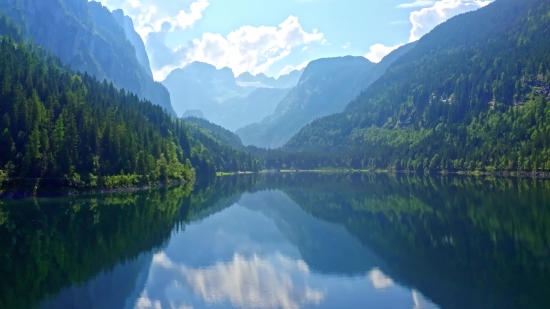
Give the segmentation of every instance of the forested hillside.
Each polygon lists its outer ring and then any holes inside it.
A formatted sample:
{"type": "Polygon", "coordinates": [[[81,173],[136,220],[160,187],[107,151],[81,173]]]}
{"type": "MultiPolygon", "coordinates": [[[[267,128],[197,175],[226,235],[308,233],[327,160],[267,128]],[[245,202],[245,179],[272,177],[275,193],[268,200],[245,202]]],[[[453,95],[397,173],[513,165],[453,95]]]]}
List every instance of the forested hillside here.
{"type": "MultiPolygon", "coordinates": [[[[0,165],[3,177],[7,176],[11,183],[31,185],[35,188],[47,186],[100,187],[114,187],[173,180],[189,180],[195,178],[195,172],[201,174],[212,174],[218,171],[244,169],[243,161],[249,166],[253,159],[247,154],[229,147],[220,147],[217,142],[208,137],[201,137],[202,143],[191,137],[186,122],[172,118],[160,108],[123,90],[117,90],[112,83],[99,82],[88,74],[75,73],[40,47],[32,44],[17,43],[8,37],[1,37],[0,42],[0,150],[0,165]]],[[[0,33],[18,35],[17,27],[7,18],[1,17],[0,33]]]]}
{"type": "Polygon", "coordinates": [[[419,40],[414,48],[396,61],[385,74],[349,104],[343,113],[316,120],[294,137],[283,149],[293,151],[347,153],[355,168],[369,167],[419,170],[423,169],[474,170],[509,170],[550,171],[550,108],[548,104],[550,89],[550,2],[543,0],[496,0],[495,2],[477,11],[460,15],[447,21],[419,40]]]}
{"type": "Polygon", "coordinates": [[[191,128],[191,132],[198,131],[214,140],[218,141],[221,144],[227,145],[231,146],[236,149],[243,149],[244,147],[239,137],[234,133],[224,128],[205,119],[200,118],[196,117],[186,117],[185,120],[191,128]]]}
{"type": "Polygon", "coordinates": [[[170,100],[170,95],[164,86],[154,81],[150,73],[150,68],[143,67],[137,57],[136,48],[130,41],[143,44],[141,38],[127,37],[126,32],[131,31],[135,33],[135,29],[123,29],[110,11],[99,2],[84,0],[1,0],[0,5],[0,12],[7,15],[19,25],[26,39],[31,39],[37,44],[43,47],[74,69],[85,72],[101,80],[106,79],[113,82],[115,86],[136,94],[139,98],[146,99],[162,107],[169,113],[175,116],[170,100]]]}
{"type": "Polygon", "coordinates": [[[237,150],[222,137],[218,134],[197,125],[191,125],[189,131],[191,136],[198,145],[197,150],[203,150],[197,152],[198,156],[202,160],[193,163],[192,165],[208,175],[213,174],[218,171],[222,172],[255,171],[259,171],[263,166],[260,160],[244,150],[237,150]],[[206,152],[205,155],[202,151],[206,152]]]}
{"type": "Polygon", "coordinates": [[[236,131],[242,139],[244,144],[267,148],[276,148],[285,144],[290,138],[311,121],[319,117],[341,112],[349,102],[371,83],[384,73],[387,67],[400,55],[410,49],[412,45],[407,45],[395,51],[378,64],[372,63],[363,57],[354,57],[350,56],[320,59],[310,62],[304,71],[297,86],[291,89],[289,93],[280,101],[272,115],[265,118],[260,122],[248,125],[236,131]]]}

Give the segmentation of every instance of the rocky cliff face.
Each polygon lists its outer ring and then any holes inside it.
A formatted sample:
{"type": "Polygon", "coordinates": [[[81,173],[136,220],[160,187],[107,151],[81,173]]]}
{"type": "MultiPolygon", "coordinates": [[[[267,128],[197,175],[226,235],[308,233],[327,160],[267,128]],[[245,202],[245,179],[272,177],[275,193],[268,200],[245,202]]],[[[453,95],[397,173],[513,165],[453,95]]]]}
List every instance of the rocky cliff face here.
{"type": "Polygon", "coordinates": [[[182,115],[187,110],[193,110],[198,109],[202,111],[208,120],[213,120],[219,112],[220,103],[229,98],[245,94],[246,90],[236,84],[233,73],[229,68],[216,69],[215,67],[209,64],[198,62],[193,62],[179,69],[173,70],[162,83],[170,92],[174,101],[174,107],[178,115],[182,115]]]}
{"type": "Polygon", "coordinates": [[[109,10],[97,2],[89,2],[85,0],[1,0],[0,5],[0,12],[4,12],[14,20],[19,23],[24,32],[26,37],[31,39],[37,44],[43,46],[75,69],[95,76],[99,79],[106,79],[113,82],[118,88],[123,88],[164,108],[168,113],[175,115],[171,105],[169,93],[161,84],[155,83],[146,67],[138,59],[136,50],[123,29],[109,10]]]}
{"type": "Polygon", "coordinates": [[[112,12],[113,16],[117,22],[123,29],[125,33],[127,38],[133,46],[135,50],[137,59],[145,70],[149,77],[153,76],[150,66],[149,58],[145,48],[145,45],[140,35],[136,32],[134,27],[133,20],[128,16],[124,15],[123,10],[119,9],[112,12]]]}

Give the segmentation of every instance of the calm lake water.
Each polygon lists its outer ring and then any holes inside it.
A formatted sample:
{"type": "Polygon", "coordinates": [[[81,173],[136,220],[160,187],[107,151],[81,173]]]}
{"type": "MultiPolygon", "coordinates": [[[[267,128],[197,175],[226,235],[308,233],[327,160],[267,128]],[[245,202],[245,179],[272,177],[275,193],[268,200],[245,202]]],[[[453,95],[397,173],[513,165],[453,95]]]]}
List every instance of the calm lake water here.
{"type": "Polygon", "coordinates": [[[274,174],[216,178],[209,183],[174,187],[133,193],[3,202],[0,206],[0,308],[95,308],[160,309],[219,308],[408,308],[550,308],[550,181],[534,180],[375,175],[274,174]]]}

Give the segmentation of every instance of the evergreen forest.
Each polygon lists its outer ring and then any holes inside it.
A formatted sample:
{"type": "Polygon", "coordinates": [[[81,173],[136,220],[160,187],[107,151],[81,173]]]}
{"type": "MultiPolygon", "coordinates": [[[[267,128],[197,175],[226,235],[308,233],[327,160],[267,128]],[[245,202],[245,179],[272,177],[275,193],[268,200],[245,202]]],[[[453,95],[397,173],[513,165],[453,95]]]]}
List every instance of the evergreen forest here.
{"type": "Polygon", "coordinates": [[[140,99],[136,95],[117,88],[110,82],[97,80],[88,74],[73,71],[45,50],[31,41],[27,43],[22,40],[21,31],[9,18],[2,16],[0,22],[0,88],[0,180],[9,184],[36,188],[51,187],[117,187],[175,181],[191,181],[197,174],[212,175],[219,171],[258,170],[257,162],[249,154],[221,144],[217,141],[203,134],[191,134],[188,124],[182,120],[175,119],[164,112],[162,108],[140,99]]]}
{"type": "MultiPolygon", "coordinates": [[[[497,0],[481,9],[454,17],[436,28],[417,42],[414,48],[395,61],[379,79],[348,104],[344,112],[315,120],[304,128],[282,148],[287,151],[302,153],[330,153],[346,159],[338,160],[340,165],[366,169],[477,171],[513,171],[550,172],[550,52],[550,2],[543,0],[497,0]]],[[[294,164],[300,165],[299,160],[293,160],[294,164]]]]}

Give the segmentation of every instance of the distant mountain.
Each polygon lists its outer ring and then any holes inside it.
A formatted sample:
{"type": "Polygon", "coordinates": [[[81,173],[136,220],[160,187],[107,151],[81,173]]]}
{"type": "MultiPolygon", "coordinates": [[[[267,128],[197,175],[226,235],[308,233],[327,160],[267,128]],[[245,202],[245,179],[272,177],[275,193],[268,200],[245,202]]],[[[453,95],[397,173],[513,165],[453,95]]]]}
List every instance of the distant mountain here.
{"type": "Polygon", "coordinates": [[[304,71],[298,83],[277,106],[274,113],[260,122],[246,126],[236,131],[245,145],[253,145],[268,148],[276,148],[283,145],[305,125],[316,118],[336,113],[341,112],[347,104],[372,82],[382,74],[393,60],[411,48],[410,44],[395,51],[383,61],[378,64],[372,63],[363,57],[355,57],[351,56],[321,59],[310,62],[304,71]]]}
{"type": "Polygon", "coordinates": [[[223,102],[213,121],[230,130],[234,131],[246,125],[259,121],[272,114],[279,103],[287,94],[290,90],[290,88],[283,89],[275,88],[257,88],[247,95],[231,98],[223,102]]]}
{"type": "Polygon", "coordinates": [[[152,78],[153,76],[149,60],[148,55],[145,49],[145,45],[140,35],[136,32],[134,27],[133,20],[128,16],[124,15],[123,10],[120,9],[112,11],[113,16],[117,22],[123,29],[125,33],[127,38],[134,47],[136,54],[137,59],[145,70],[148,75],[152,78]]]}
{"type": "Polygon", "coordinates": [[[290,88],[295,86],[298,82],[302,74],[304,69],[299,70],[295,70],[286,75],[282,75],[277,78],[271,77],[267,77],[265,74],[261,73],[254,75],[248,72],[244,72],[236,78],[238,84],[245,87],[250,86],[262,87],[273,88],[290,88]]]}
{"type": "Polygon", "coordinates": [[[178,115],[182,115],[187,110],[193,110],[197,109],[201,110],[208,119],[213,119],[218,111],[219,104],[227,99],[246,94],[246,89],[238,85],[235,80],[232,70],[228,68],[217,69],[212,65],[200,62],[194,62],[187,65],[182,68],[173,70],[162,83],[170,92],[175,110],[178,115]]]}
{"type": "Polygon", "coordinates": [[[322,118],[313,122],[302,130],[285,146],[285,150],[330,153],[347,153],[355,156],[352,161],[355,168],[385,168],[417,170],[550,171],[550,68],[550,2],[546,0],[497,0],[483,8],[451,18],[420,39],[414,48],[394,62],[387,72],[347,106],[343,113],[322,118]]]}
{"type": "Polygon", "coordinates": [[[187,118],[191,117],[203,119],[207,119],[206,118],[202,112],[201,110],[188,110],[186,111],[185,111],[182,117],[183,118],[187,118]]]}
{"type": "Polygon", "coordinates": [[[115,16],[120,18],[121,12],[113,14],[98,2],[83,0],[2,0],[0,4],[0,12],[4,12],[19,24],[26,38],[32,38],[35,43],[49,50],[63,61],[79,71],[85,71],[101,80],[106,79],[113,82],[115,86],[124,89],[163,107],[168,113],[175,115],[170,102],[170,95],[164,87],[152,79],[149,68],[137,58],[143,58],[141,46],[144,42],[132,35],[131,27],[121,27],[115,16]]]}
{"type": "Polygon", "coordinates": [[[179,69],[173,70],[162,83],[168,88],[171,94],[174,108],[179,115],[183,115],[186,110],[201,110],[204,114],[205,118],[226,128],[233,130],[260,120],[272,113],[275,107],[288,91],[288,89],[281,89],[282,86],[292,87],[301,75],[300,71],[295,71],[276,79],[268,77],[263,74],[253,76],[249,73],[243,73],[236,79],[231,69],[227,68],[217,69],[212,65],[200,62],[193,62],[179,69]]]}

